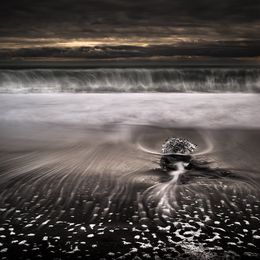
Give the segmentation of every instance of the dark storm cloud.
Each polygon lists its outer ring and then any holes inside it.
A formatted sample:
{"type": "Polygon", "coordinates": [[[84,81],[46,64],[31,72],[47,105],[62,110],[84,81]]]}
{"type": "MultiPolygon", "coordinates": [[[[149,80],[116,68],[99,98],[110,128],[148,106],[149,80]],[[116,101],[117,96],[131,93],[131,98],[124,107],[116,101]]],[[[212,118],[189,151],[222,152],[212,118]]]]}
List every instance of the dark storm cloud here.
{"type": "Polygon", "coordinates": [[[130,0],[47,0],[43,1],[33,0],[10,0],[0,4],[0,42],[1,56],[16,55],[21,56],[21,52],[26,56],[46,55],[55,56],[60,55],[77,56],[81,55],[89,57],[94,54],[99,56],[136,55],[141,55],[145,56],[153,52],[153,55],[181,55],[185,53],[192,55],[205,53],[215,55],[237,56],[242,55],[259,56],[258,45],[260,38],[260,0],[254,0],[130,0]],[[85,43],[98,37],[97,45],[102,47],[100,51],[88,51],[77,48],[69,43],[70,40],[86,39],[85,43]],[[130,47],[134,50],[115,51],[115,45],[129,45],[128,38],[132,46],[136,42],[136,48],[130,47]],[[106,43],[108,37],[115,37],[109,50],[102,46],[102,41],[106,43]],[[175,44],[189,41],[188,50],[175,44]],[[54,44],[68,40],[68,43],[59,46],[54,44]],[[15,48],[20,50],[5,51],[9,48],[15,48]],[[160,48],[152,45],[163,45],[160,48]],[[121,38],[126,39],[124,44],[121,38]],[[143,44],[146,48],[139,47],[143,44]]]}
{"type": "MultiPolygon", "coordinates": [[[[51,36],[82,37],[91,36],[105,33],[109,35],[117,32],[118,27],[121,34],[124,26],[134,33],[134,26],[144,27],[149,25],[159,27],[164,30],[163,26],[176,26],[180,28],[191,27],[199,28],[212,27],[217,31],[229,32],[232,33],[232,26],[240,25],[251,23],[259,23],[260,1],[256,0],[192,0],[101,0],[47,0],[43,1],[31,0],[11,0],[1,3],[0,16],[0,36],[51,36]]],[[[150,34],[144,28],[139,33],[150,34]]]]}

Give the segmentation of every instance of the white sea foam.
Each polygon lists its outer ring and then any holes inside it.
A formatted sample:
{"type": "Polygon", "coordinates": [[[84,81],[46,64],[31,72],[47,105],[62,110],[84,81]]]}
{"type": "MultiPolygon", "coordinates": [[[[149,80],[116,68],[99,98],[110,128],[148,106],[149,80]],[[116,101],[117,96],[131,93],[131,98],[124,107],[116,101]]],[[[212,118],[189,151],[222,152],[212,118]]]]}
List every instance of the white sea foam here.
{"type": "Polygon", "coordinates": [[[23,94],[0,94],[0,120],[2,125],[5,122],[14,122],[27,123],[31,122],[40,123],[71,124],[79,124],[84,126],[97,125],[120,124],[153,125],[180,127],[204,127],[208,128],[243,127],[249,128],[256,127],[260,127],[260,115],[259,111],[260,95],[256,94],[217,94],[161,93],[142,93],[136,94],[133,93],[129,94],[23,94]]]}

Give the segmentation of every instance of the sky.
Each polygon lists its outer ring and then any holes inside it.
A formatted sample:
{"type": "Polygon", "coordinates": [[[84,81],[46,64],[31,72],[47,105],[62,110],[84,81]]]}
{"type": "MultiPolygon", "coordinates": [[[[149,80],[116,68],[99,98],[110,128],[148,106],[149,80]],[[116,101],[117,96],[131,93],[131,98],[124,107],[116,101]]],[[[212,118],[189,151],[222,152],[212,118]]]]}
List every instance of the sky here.
{"type": "Polygon", "coordinates": [[[109,0],[5,0],[1,3],[0,14],[0,59],[7,59],[45,59],[56,58],[79,59],[104,59],[143,58],[152,59],[184,57],[225,57],[240,58],[247,57],[259,59],[260,53],[260,0],[254,0],[109,0]]]}

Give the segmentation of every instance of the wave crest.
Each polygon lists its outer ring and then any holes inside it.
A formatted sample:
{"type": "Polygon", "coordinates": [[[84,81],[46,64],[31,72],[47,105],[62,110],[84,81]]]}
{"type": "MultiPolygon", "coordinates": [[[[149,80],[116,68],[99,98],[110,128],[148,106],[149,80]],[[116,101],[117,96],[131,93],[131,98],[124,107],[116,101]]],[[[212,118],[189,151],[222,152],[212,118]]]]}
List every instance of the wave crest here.
{"type": "Polygon", "coordinates": [[[234,69],[220,68],[216,68],[206,69],[202,68],[162,69],[103,69],[41,69],[19,70],[0,70],[0,93],[37,93],[60,92],[68,92],[72,93],[83,92],[260,92],[260,69],[254,68],[238,68],[234,69]]]}

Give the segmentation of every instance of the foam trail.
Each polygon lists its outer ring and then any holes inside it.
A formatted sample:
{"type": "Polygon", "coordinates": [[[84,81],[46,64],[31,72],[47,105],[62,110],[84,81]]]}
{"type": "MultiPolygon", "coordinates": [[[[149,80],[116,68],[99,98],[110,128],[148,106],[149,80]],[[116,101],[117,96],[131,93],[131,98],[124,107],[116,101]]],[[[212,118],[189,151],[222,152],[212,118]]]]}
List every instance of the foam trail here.
{"type": "Polygon", "coordinates": [[[176,191],[178,184],[179,177],[186,172],[184,163],[182,162],[178,162],[174,165],[176,166],[176,170],[172,171],[169,172],[169,176],[171,176],[171,180],[165,183],[159,183],[149,188],[144,192],[142,197],[144,205],[150,204],[151,203],[155,203],[155,210],[159,215],[163,215],[168,213],[172,210],[174,210],[174,206],[178,204],[178,202],[176,196],[176,191]]]}

